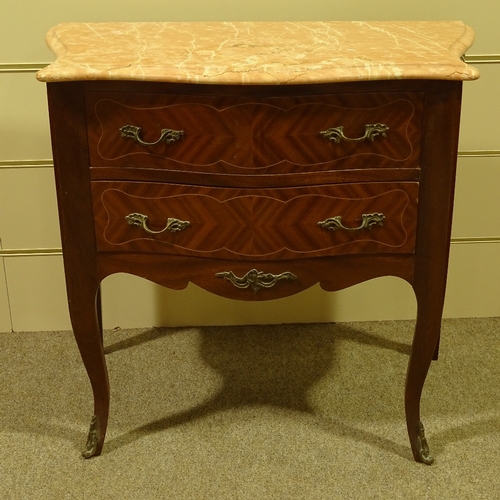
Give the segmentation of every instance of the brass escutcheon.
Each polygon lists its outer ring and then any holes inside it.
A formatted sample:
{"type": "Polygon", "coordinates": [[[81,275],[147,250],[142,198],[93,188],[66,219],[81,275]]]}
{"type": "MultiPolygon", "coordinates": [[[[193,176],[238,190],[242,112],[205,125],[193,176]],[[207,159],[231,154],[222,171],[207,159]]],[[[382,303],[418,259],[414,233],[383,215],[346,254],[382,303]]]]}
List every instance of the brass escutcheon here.
{"type": "Polygon", "coordinates": [[[282,280],[294,280],[298,278],[292,272],[286,272],[276,275],[270,273],[266,273],[252,269],[242,277],[238,277],[231,271],[215,273],[217,277],[223,278],[229,281],[238,288],[242,289],[251,288],[254,293],[256,293],[262,288],[271,288],[278,282],[282,280]]]}

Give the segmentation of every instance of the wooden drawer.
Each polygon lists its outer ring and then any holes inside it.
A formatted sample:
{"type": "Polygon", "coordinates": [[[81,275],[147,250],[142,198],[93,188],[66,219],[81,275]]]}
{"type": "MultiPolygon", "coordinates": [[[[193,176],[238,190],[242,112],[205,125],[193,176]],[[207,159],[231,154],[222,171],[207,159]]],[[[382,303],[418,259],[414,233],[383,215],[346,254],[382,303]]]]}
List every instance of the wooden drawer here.
{"type": "Polygon", "coordinates": [[[363,94],[315,95],[310,96],[258,98],[174,95],[118,92],[94,92],[86,94],[90,164],[94,167],[119,166],[239,174],[311,172],[351,168],[419,168],[423,98],[421,93],[383,92],[363,94]]]}
{"type": "Polygon", "coordinates": [[[226,259],[292,259],[346,254],[375,253],[410,253],[414,252],[418,183],[374,183],[330,185],[295,188],[267,189],[233,189],[200,187],[170,184],[96,181],[92,183],[97,247],[99,251],[160,253],[226,259]]]}

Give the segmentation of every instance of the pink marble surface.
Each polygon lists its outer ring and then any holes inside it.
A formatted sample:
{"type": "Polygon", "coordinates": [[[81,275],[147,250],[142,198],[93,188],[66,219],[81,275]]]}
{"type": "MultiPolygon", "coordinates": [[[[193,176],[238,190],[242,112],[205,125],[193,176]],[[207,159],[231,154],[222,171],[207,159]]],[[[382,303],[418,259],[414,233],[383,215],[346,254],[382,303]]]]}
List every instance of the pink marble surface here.
{"type": "Polygon", "coordinates": [[[294,84],[373,80],[406,79],[472,80],[479,77],[478,70],[462,62],[461,57],[474,41],[474,32],[462,22],[287,22],[109,23],[63,23],[51,29],[47,35],[47,43],[56,56],[56,61],[37,73],[39,81],[103,80],[133,80],[219,84],[294,84]]]}

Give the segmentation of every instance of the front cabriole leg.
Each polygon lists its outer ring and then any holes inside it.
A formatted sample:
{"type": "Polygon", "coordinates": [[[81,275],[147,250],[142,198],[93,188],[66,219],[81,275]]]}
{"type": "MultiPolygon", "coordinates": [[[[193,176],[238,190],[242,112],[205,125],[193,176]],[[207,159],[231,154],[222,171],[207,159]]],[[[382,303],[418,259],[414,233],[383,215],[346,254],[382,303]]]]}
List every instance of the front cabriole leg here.
{"type": "Polygon", "coordinates": [[[91,384],[94,402],[94,410],[86,443],[83,453],[84,458],[100,455],[103,447],[106,431],[109,412],[110,394],[109,382],[104,351],[100,315],[98,311],[99,305],[98,285],[90,282],[81,285],[77,292],[73,290],[72,299],[77,295],[77,300],[70,301],[70,313],[75,339],[91,384]]]}
{"type": "Polygon", "coordinates": [[[407,373],[405,392],[405,409],[408,434],[413,454],[415,460],[428,465],[432,464],[434,460],[430,453],[429,447],[420,415],[420,404],[423,388],[428,371],[439,340],[441,323],[441,308],[432,301],[428,300],[432,295],[427,293],[423,294],[417,293],[418,308],[415,332],[407,373]]]}

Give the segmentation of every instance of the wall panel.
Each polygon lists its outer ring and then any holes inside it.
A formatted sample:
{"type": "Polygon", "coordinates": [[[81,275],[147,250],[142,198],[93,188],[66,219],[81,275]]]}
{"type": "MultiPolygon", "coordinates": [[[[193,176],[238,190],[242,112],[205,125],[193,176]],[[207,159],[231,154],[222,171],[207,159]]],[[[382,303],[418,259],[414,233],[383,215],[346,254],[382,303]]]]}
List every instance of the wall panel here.
{"type": "Polygon", "coordinates": [[[489,243],[453,244],[451,248],[447,290],[444,313],[444,317],[500,317],[500,241],[489,243]]]}
{"type": "Polygon", "coordinates": [[[5,267],[9,293],[13,331],[41,331],[66,330],[71,329],[67,305],[62,260],[61,256],[20,256],[5,258],[5,267]]]}
{"type": "Polygon", "coordinates": [[[45,86],[37,81],[33,73],[0,73],[0,100],[2,107],[0,118],[0,160],[19,160],[51,158],[51,151],[46,92],[45,86]]]}
{"type": "Polygon", "coordinates": [[[45,248],[59,248],[61,244],[59,230],[53,168],[18,168],[12,167],[10,168],[0,168],[0,213],[10,214],[9,216],[0,218],[0,233],[4,249],[45,248]]]}
{"type": "Polygon", "coordinates": [[[498,186],[500,186],[500,157],[462,157],[458,159],[452,238],[496,238],[500,241],[500,201],[498,194],[498,186]]]}
{"type": "Polygon", "coordinates": [[[500,115],[500,101],[497,97],[498,88],[500,80],[500,64],[484,64],[477,67],[481,73],[479,80],[472,82],[464,82],[463,89],[463,102],[461,118],[461,130],[459,144],[460,150],[500,150],[500,139],[497,122],[500,115]]]}

